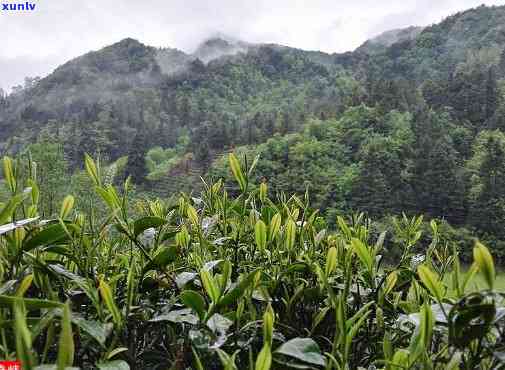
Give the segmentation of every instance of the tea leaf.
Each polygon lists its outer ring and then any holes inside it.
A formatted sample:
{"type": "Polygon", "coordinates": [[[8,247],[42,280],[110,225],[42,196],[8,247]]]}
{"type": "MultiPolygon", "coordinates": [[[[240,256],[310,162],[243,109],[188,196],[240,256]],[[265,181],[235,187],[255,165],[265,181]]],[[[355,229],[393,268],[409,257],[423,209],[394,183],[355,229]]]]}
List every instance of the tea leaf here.
{"type": "Polygon", "coordinates": [[[318,345],[315,341],[310,338],[294,338],[283,344],[274,352],[276,353],[295,358],[304,362],[315,365],[324,366],[326,365],[326,359],[321,353],[320,349],[318,345]]]}
{"type": "Polygon", "coordinates": [[[65,197],[65,198],[63,201],[60,212],[60,217],[61,219],[65,219],[70,213],[74,205],[75,200],[73,196],[69,195],[65,197]]]}
{"type": "Polygon", "coordinates": [[[113,297],[112,291],[108,283],[103,280],[100,280],[99,285],[99,290],[102,297],[109,311],[112,315],[114,323],[118,326],[121,326],[122,321],[121,314],[119,310],[113,297]]]}
{"type": "Polygon", "coordinates": [[[328,251],[326,259],[325,271],[325,275],[328,277],[335,270],[337,263],[337,250],[335,247],[331,247],[328,251]]]}
{"type": "Polygon", "coordinates": [[[25,251],[30,251],[40,246],[45,246],[51,244],[58,243],[67,240],[68,236],[67,232],[64,227],[60,224],[55,224],[50,226],[49,226],[36,234],[26,241],[24,242],[23,249],[25,251]]]}
{"type": "Polygon", "coordinates": [[[443,288],[441,284],[438,280],[437,275],[428,267],[424,265],[418,266],[418,274],[422,282],[431,294],[433,296],[436,298],[438,302],[442,302],[443,292],[443,288]]]}
{"type": "Polygon", "coordinates": [[[95,186],[100,187],[101,185],[101,181],[100,179],[98,170],[96,165],[93,159],[86,153],[85,154],[85,168],[88,174],[92,180],[95,186]]]}
{"type": "Polygon", "coordinates": [[[185,290],[179,296],[181,301],[185,306],[189,307],[195,311],[198,315],[201,321],[203,320],[205,313],[206,308],[206,304],[204,299],[198,292],[190,290],[185,290]]]}
{"type": "Polygon", "coordinates": [[[3,159],[3,175],[5,179],[9,189],[13,195],[16,191],[16,181],[13,164],[11,158],[7,156],[6,155],[3,159]]]}
{"type": "Polygon", "coordinates": [[[97,366],[99,370],[128,370],[130,369],[129,365],[125,361],[119,360],[114,360],[116,361],[111,361],[103,363],[99,363],[95,366],[97,366]]]}
{"type": "Polygon", "coordinates": [[[156,228],[166,224],[168,222],[164,219],[159,217],[153,216],[149,216],[136,220],[134,223],[134,234],[136,238],[138,236],[148,229],[152,228],[156,228]]]}
{"type": "Polygon", "coordinates": [[[255,226],[255,238],[256,244],[259,250],[263,251],[265,249],[267,241],[267,229],[265,224],[262,220],[258,220],[255,226]]]}
{"type": "Polygon", "coordinates": [[[229,162],[231,170],[242,192],[244,192],[247,186],[247,182],[245,177],[244,176],[241,166],[237,158],[234,153],[230,153],[229,156],[229,162]]]}
{"type": "Polygon", "coordinates": [[[473,251],[474,259],[487,284],[489,289],[493,289],[496,275],[493,259],[488,249],[484,245],[477,241],[473,251]]]}
{"type": "Polygon", "coordinates": [[[265,344],[259,354],[256,360],[255,366],[255,370],[270,370],[272,361],[272,356],[269,344],[265,344]]]}
{"type": "Polygon", "coordinates": [[[57,366],[58,370],[64,370],[68,366],[72,366],[74,359],[74,345],[72,328],[71,323],[71,314],[69,306],[67,302],[63,309],[63,316],[61,322],[61,331],[59,343],[58,350],[57,366]]]}

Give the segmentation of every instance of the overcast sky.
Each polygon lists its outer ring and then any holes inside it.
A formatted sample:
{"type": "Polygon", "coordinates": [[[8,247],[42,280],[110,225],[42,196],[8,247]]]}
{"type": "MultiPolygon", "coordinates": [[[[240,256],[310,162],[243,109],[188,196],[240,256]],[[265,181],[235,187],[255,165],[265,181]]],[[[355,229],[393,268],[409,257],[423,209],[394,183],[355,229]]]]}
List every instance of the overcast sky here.
{"type": "MultiPolygon", "coordinates": [[[[46,75],[63,62],[91,50],[95,50],[128,37],[132,37],[152,46],[168,46],[191,52],[203,39],[220,32],[250,42],[271,42],[306,49],[340,52],[354,49],[367,39],[387,30],[412,25],[422,26],[438,22],[450,14],[484,3],[488,5],[504,5],[505,0],[341,0],[110,0],[28,0],[36,4],[35,12],[0,12],[0,23],[2,34],[2,44],[0,48],[0,87],[7,88],[22,82],[25,76],[46,75]]],[[[5,3],[24,3],[25,0],[1,0],[5,3]]]]}

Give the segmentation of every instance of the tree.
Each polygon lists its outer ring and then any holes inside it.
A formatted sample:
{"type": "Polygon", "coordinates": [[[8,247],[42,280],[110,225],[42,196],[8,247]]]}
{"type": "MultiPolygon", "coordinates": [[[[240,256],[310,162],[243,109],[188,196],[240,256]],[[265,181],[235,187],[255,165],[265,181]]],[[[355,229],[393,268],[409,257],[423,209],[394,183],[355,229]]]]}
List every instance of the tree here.
{"type": "Polygon", "coordinates": [[[502,52],[500,57],[499,68],[500,76],[505,76],[505,47],[502,52]]]}
{"type": "Polygon", "coordinates": [[[499,95],[498,90],[497,79],[495,71],[493,67],[488,69],[488,74],[486,84],[486,95],[485,116],[486,120],[490,120],[494,115],[498,105],[498,97],[499,95]]]}
{"type": "Polygon", "coordinates": [[[380,136],[374,136],[367,141],[361,149],[358,157],[360,160],[359,164],[360,170],[353,187],[351,195],[351,202],[354,208],[364,211],[372,215],[381,216],[390,213],[394,213],[401,212],[411,193],[409,185],[404,179],[403,173],[405,164],[402,161],[400,155],[401,151],[398,145],[393,139],[380,136]]]}
{"type": "Polygon", "coordinates": [[[468,168],[472,174],[471,183],[470,200],[472,204],[470,218],[470,222],[480,230],[500,238],[505,237],[505,230],[503,226],[505,221],[505,134],[497,130],[495,131],[484,131],[479,134],[474,145],[474,154],[468,164],[468,168]]]}
{"type": "Polygon", "coordinates": [[[422,94],[427,104],[434,109],[439,109],[447,104],[447,84],[444,84],[442,81],[429,79],[422,85],[422,94]]]}
{"type": "Polygon", "coordinates": [[[423,179],[418,184],[422,184],[422,187],[417,187],[416,193],[420,195],[418,206],[432,217],[443,218],[455,223],[462,224],[465,220],[466,213],[465,188],[463,174],[461,166],[458,159],[458,154],[455,149],[451,139],[448,135],[444,135],[434,143],[429,153],[427,164],[422,175],[423,179]]]}
{"type": "Polygon", "coordinates": [[[68,190],[69,183],[64,180],[68,175],[68,166],[64,157],[63,144],[53,137],[42,135],[37,142],[29,146],[27,150],[36,164],[37,182],[39,186],[41,195],[39,207],[42,217],[52,217],[59,209],[59,204],[68,190]]]}
{"type": "Polygon", "coordinates": [[[137,131],[129,152],[128,153],[128,159],[127,164],[125,169],[125,173],[126,177],[131,177],[132,181],[136,184],[143,184],[148,173],[145,159],[147,151],[147,136],[144,129],[140,128],[137,131]]]}
{"type": "Polygon", "coordinates": [[[415,202],[412,209],[418,212],[424,212],[433,217],[444,217],[456,223],[464,222],[466,210],[465,197],[465,184],[460,155],[456,150],[452,139],[449,133],[451,122],[448,115],[437,113],[431,110],[420,110],[414,117],[413,126],[415,138],[413,152],[413,165],[411,181],[415,196],[415,202]]]}
{"type": "Polygon", "coordinates": [[[290,123],[291,118],[288,112],[283,112],[282,115],[282,121],[281,130],[281,134],[286,134],[290,131],[291,127],[291,121],[290,123]]]}
{"type": "Polygon", "coordinates": [[[0,89],[0,112],[7,107],[7,95],[5,91],[1,88],[0,89]]]}

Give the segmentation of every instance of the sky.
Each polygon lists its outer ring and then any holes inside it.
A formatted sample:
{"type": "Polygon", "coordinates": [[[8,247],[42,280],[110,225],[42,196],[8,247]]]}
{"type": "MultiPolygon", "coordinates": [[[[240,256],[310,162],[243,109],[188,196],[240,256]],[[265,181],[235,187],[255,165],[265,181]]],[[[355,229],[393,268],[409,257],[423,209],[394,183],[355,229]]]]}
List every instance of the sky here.
{"type": "MultiPolygon", "coordinates": [[[[342,52],[352,50],[368,39],[388,30],[412,25],[423,26],[438,22],[455,12],[480,5],[505,5],[505,0],[312,0],[88,0],[29,0],[36,8],[32,11],[0,11],[0,28],[3,37],[0,49],[0,86],[6,90],[23,81],[25,76],[46,76],[60,64],[91,50],[96,50],[130,36],[150,46],[173,47],[190,52],[206,39],[217,34],[223,34],[246,41],[275,43],[310,50],[321,50],[327,52],[342,52]]],[[[12,4],[25,3],[25,0],[0,0],[0,3],[12,4]]]]}

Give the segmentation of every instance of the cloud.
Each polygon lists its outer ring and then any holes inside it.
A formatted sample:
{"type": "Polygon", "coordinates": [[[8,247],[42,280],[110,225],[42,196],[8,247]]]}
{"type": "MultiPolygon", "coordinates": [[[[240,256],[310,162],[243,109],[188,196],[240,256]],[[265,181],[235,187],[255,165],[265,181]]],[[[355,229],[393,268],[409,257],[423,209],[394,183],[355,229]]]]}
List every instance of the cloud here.
{"type": "MultiPolygon", "coordinates": [[[[305,49],[340,52],[354,49],[369,38],[387,30],[412,25],[425,25],[440,21],[442,17],[467,8],[479,5],[484,0],[389,0],[385,2],[373,0],[216,0],[212,1],[190,0],[91,0],[82,1],[64,0],[30,0],[37,4],[35,12],[13,13],[0,12],[0,26],[3,31],[2,46],[0,50],[0,65],[4,68],[0,74],[0,86],[7,87],[33,73],[44,75],[66,60],[113,43],[127,37],[133,37],[149,45],[174,47],[187,51],[193,51],[200,42],[210,35],[221,33],[250,42],[271,42],[305,49]]],[[[504,4],[504,0],[489,0],[485,4],[504,4]]]]}

